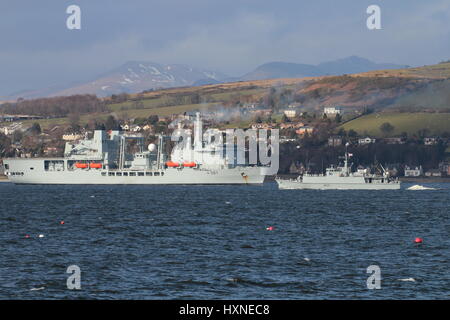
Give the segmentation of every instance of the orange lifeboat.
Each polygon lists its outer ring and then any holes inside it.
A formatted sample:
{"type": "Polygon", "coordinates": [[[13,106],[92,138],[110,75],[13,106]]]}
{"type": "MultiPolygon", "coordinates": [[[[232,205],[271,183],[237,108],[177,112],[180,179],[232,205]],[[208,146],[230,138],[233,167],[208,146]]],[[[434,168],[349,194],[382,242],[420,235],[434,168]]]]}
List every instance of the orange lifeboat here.
{"type": "Polygon", "coordinates": [[[83,168],[88,168],[88,164],[84,163],[77,163],[79,162],[75,163],[75,167],[77,168],[80,168],[85,169],[83,168]]]}
{"type": "Polygon", "coordinates": [[[102,168],[102,164],[100,163],[90,163],[90,168],[96,169],[100,169],[102,168]]]}
{"type": "Polygon", "coordinates": [[[198,165],[194,162],[187,162],[183,163],[183,166],[186,167],[192,168],[197,166],[198,165]]]}
{"type": "Polygon", "coordinates": [[[169,162],[166,162],[167,167],[178,167],[181,165],[177,162],[167,161],[169,162]]]}

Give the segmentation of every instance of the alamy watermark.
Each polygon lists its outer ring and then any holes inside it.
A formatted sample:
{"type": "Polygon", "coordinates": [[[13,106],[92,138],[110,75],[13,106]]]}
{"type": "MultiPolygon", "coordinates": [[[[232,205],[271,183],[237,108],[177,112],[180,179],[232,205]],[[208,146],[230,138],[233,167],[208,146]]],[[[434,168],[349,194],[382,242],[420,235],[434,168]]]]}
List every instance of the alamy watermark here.
{"type": "Polygon", "coordinates": [[[79,6],[75,5],[69,5],[71,6],[67,7],[66,12],[69,16],[66,21],[66,25],[69,30],[80,30],[81,28],[81,9],[79,6]]]}
{"type": "Polygon", "coordinates": [[[71,290],[75,290],[73,289],[80,290],[81,288],[81,270],[79,266],[75,265],[71,265],[67,268],[66,273],[72,274],[67,278],[66,284],[68,289],[71,290]]]}
{"type": "Polygon", "coordinates": [[[371,30],[380,30],[381,28],[381,8],[377,5],[371,5],[367,8],[366,12],[370,15],[367,19],[366,24],[368,29],[371,30]]]}
{"type": "Polygon", "coordinates": [[[371,290],[376,289],[381,289],[381,270],[379,266],[377,265],[371,265],[367,268],[366,273],[371,274],[368,278],[366,282],[367,286],[367,288],[371,290]]]}

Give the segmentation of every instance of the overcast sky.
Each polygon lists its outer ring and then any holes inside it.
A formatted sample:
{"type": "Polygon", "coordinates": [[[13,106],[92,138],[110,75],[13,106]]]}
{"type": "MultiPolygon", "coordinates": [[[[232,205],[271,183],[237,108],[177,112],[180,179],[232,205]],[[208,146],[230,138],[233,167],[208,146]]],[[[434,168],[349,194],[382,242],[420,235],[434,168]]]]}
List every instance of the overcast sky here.
{"type": "Polygon", "coordinates": [[[127,1],[107,0],[0,0],[0,96],[23,90],[39,88],[89,79],[132,60],[139,60],[163,63],[181,63],[221,71],[231,76],[239,76],[267,61],[281,61],[316,64],[352,55],[357,55],[378,62],[386,62],[416,66],[435,63],[450,59],[450,0],[351,0],[238,0],[131,0],[127,1]],[[368,30],[366,26],[366,9],[371,3],[381,6],[382,30],[368,30]],[[66,8],[73,4],[81,6],[81,30],[68,30],[66,26],[66,8]]]}

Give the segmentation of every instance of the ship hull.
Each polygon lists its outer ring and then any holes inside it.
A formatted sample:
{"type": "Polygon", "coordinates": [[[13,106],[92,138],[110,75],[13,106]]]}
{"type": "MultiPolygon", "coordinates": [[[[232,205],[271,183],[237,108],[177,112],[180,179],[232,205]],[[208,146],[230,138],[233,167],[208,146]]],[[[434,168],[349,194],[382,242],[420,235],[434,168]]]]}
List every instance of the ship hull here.
{"type": "Polygon", "coordinates": [[[319,182],[302,182],[295,180],[277,180],[278,185],[280,189],[298,189],[321,190],[396,190],[400,189],[400,183],[395,182],[387,183],[364,183],[351,182],[347,183],[341,182],[337,183],[319,182]]]}
{"type": "Polygon", "coordinates": [[[260,167],[240,167],[215,169],[181,168],[183,169],[171,168],[148,171],[128,170],[78,169],[80,170],[45,171],[42,159],[5,159],[4,164],[8,165],[8,179],[15,184],[68,184],[91,185],[188,185],[237,184],[263,184],[265,176],[260,167]]]}

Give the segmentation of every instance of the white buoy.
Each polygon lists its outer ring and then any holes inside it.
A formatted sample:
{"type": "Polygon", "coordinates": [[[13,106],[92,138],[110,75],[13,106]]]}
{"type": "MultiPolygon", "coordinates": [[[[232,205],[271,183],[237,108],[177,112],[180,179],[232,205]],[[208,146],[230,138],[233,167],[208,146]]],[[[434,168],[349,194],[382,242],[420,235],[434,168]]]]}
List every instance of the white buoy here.
{"type": "Polygon", "coordinates": [[[44,234],[39,234],[38,237],[40,238],[44,238],[44,234]]]}

